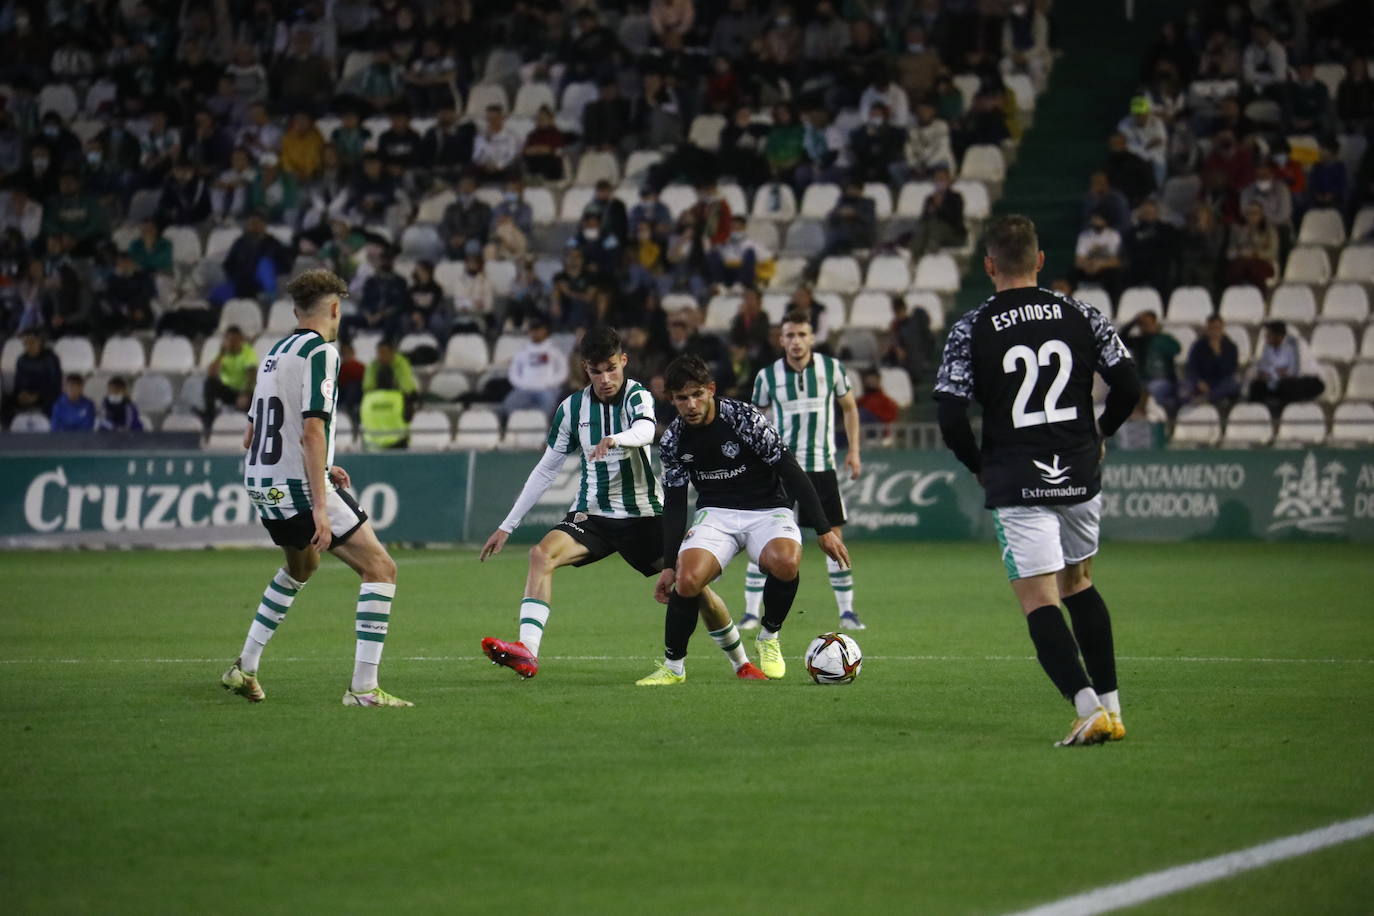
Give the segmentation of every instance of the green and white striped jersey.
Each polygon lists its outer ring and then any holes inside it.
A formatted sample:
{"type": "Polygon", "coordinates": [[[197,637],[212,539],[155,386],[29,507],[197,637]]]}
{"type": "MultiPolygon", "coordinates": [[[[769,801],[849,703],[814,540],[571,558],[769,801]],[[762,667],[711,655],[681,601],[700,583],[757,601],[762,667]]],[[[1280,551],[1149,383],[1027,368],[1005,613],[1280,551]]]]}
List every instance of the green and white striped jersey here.
{"type": "Polygon", "coordinates": [[[628,429],[638,419],[655,420],[652,394],[642,384],[627,378],[615,400],[609,403],[598,400],[590,386],[574,393],[561,402],[554,414],[547,442],[548,446],[566,454],[581,451],[581,475],[577,495],[569,510],[611,518],[624,518],[662,515],[662,490],[652,466],[651,446],[612,449],[604,460],[593,463],[586,456],[603,438],[628,429]]]}
{"type": "Polygon", "coordinates": [[[760,370],[754,382],[753,403],[767,412],[788,448],[796,457],[803,470],[811,472],[835,469],[834,421],[836,400],[852,390],[845,368],[837,359],[814,352],[810,363],[801,371],[792,370],[784,357],[760,370]]]}
{"type": "Polygon", "coordinates": [[[310,511],[311,503],[302,444],[304,421],[310,416],[324,420],[326,440],[326,487],[332,488],[327,471],[334,458],[336,387],[340,364],[339,352],[314,330],[298,329],[275,344],[259,364],[249,417],[255,432],[244,464],[245,486],[261,518],[279,519],[310,511]]]}

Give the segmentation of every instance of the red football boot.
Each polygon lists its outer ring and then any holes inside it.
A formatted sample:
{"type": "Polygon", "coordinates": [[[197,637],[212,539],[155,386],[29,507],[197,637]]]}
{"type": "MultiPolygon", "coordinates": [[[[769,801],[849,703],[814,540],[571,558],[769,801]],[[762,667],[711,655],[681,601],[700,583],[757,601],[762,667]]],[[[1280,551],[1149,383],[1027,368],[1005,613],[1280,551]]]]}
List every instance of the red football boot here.
{"type": "Polygon", "coordinates": [[[482,639],[481,646],[483,651],[494,664],[509,667],[524,679],[533,678],[538,672],[538,660],[520,641],[508,642],[496,638],[489,637],[482,639]]]}
{"type": "Polygon", "coordinates": [[[738,679],[745,680],[768,680],[767,676],[756,666],[752,663],[747,663],[736,670],[735,674],[738,679]]]}

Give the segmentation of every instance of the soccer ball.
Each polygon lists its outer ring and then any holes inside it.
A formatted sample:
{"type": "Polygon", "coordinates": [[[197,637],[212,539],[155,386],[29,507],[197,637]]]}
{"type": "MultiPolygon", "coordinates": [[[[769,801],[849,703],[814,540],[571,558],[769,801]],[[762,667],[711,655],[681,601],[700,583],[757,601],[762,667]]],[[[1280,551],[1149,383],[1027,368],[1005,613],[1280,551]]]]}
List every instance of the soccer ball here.
{"type": "Polygon", "coordinates": [[[807,670],[815,683],[825,685],[852,683],[859,674],[862,666],[862,652],[856,641],[849,636],[836,633],[828,633],[816,637],[807,648],[804,658],[807,670]]]}

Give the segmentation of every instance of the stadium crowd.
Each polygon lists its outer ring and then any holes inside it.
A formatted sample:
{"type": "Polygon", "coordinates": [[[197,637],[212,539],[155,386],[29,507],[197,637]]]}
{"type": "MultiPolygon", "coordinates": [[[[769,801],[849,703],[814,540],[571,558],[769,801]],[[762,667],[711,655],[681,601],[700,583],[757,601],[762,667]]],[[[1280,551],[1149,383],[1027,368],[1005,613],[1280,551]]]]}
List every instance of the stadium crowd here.
{"type": "Polygon", "coordinates": [[[1331,437],[1374,441],[1374,363],[1374,334],[1369,323],[1368,289],[1374,273],[1374,158],[1369,151],[1374,122],[1374,84],[1369,73],[1374,46],[1374,10],[1368,3],[1296,2],[1199,3],[1182,20],[1166,23],[1141,65],[1139,91],[1109,136],[1102,168],[1089,176],[1073,270],[1061,285],[1115,312],[1152,395],[1139,414],[1159,420],[1179,413],[1180,441],[1215,444],[1232,405],[1244,402],[1225,441],[1236,444],[1266,443],[1276,434],[1268,420],[1279,420],[1278,438],[1313,443],[1331,437]]]}

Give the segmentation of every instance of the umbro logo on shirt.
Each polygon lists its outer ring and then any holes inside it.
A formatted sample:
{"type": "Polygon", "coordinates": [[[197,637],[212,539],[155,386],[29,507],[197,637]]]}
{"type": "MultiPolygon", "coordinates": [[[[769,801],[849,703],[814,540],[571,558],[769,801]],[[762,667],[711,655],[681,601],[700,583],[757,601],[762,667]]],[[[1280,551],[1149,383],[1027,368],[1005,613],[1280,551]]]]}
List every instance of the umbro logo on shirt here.
{"type": "Polygon", "coordinates": [[[694,461],[694,455],[689,453],[680,456],[679,460],[684,463],[688,463],[694,461]]]}

